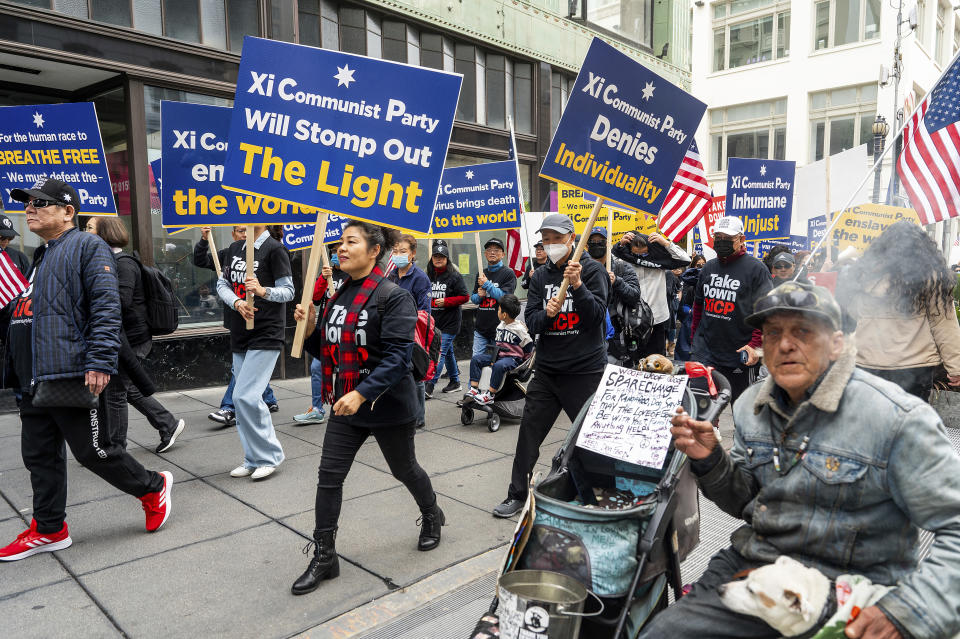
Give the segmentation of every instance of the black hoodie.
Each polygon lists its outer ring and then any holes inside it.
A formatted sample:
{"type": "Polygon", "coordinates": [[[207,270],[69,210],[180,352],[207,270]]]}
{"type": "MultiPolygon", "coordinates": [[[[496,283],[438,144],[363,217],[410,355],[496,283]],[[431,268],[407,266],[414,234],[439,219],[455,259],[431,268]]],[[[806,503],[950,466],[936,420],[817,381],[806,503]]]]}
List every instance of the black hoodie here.
{"type": "Polygon", "coordinates": [[[545,310],[547,302],[556,295],[563,280],[563,271],[551,262],[534,271],[529,289],[524,319],[530,333],[538,335],[536,370],[551,374],[602,372],[606,365],[606,316],[609,282],[609,276],[604,266],[584,253],[581,258],[581,286],[575,290],[573,286],[568,286],[562,310],[555,318],[548,318],[545,310]]]}

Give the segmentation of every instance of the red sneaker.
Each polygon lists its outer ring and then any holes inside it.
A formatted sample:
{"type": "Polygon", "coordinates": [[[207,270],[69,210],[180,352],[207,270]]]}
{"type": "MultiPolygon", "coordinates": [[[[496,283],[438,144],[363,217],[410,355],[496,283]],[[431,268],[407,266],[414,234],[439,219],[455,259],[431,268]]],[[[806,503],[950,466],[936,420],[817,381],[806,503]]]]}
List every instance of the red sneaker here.
{"type": "Polygon", "coordinates": [[[171,508],[171,499],[170,495],[173,481],[171,472],[165,471],[160,473],[164,480],[164,485],[163,489],[157,492],[147,494],[141,498],[142,505],[146,515],[146,531],[153,532],[159,529],[166,521],[169,516],[171,508]]]}
{"type": "Polygon", "coordinates": [[[36,531],[36,521],[32,520],[29,528],[18,536],[14,542],[0,550],[0,561],[13,561],[20,560],[41,552],[51,552],[67,548],[73,543],[69,535],[66,523],[59,532],[51,534],[41,534],[36,531]]]}

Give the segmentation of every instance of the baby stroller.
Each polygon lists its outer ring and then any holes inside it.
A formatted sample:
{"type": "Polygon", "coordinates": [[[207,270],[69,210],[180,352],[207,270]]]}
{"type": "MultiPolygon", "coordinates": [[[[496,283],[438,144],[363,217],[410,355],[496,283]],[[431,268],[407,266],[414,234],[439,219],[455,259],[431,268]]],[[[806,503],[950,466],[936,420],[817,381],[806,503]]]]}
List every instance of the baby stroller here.
{"type": "MultiPolygon", "coordinates": [[[[655,470],[615,460],[574,446],[590,402],[579,414],[553,461],[551,472],[534,487],[536,517],[529,537],[516,562],[516,568],[558,572],[574,578],[599,597],[604,604],[602,615],[584,618],[579,637],[623,639],[635,637],[651,616],[668,605],[667,584],[671,587],[675,600],[683,596],[680,563],[699,542],[699,512],[697,487],[686,457],[671,446],[662,470],[655,470]],[[615,504],[613,508],[589,506],[596,489],[602,489],[600,499],[615,504]]],[[[730,399],[730,383],[715,370],[709,377],[704,366],[690,362],[686,368],[690,376],[682,403],[688,413],[699,420],[714,421],[730,399]]]]}
{"type": "MultiPolygon", "coordinates": [[[[456,404],[461,407],[461,422],[464,426],[473,424],[477,411],[487,414],[487,427],[490,432],[495,432],[499,430],[501,417],[521,419],[526,396],[526,388],[533,372],[535,352],[513,369],[507,372],[500,385],[495,391],[493,404],[485,405],[477,403],[473,397],[467,396],[456,404]]],[[[486,367],[480,381],[480,388],[488,387],[490,367],[486,367]]]]}

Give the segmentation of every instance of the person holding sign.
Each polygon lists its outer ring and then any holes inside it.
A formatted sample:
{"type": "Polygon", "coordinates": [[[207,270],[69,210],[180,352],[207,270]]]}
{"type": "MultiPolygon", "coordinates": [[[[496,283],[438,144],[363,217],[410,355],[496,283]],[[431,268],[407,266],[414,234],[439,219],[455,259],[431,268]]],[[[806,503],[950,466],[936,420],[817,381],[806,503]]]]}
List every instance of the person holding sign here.
{"type": "Polygon", "coordinates": [[[530,280],[535,270],[547,264],[547,257],[544,249],[542,240],[538,240],[533,246],[535,253],[534,258],[529,261],[528,267],[524,274],[520,284],[524,290],[528,290],[530,284],[530,280]]]}
{"type": "Polygon", "coordinates": [[[609,276],[603,265],[584,253],[578,263],[570,260],[574,251],[574,224],[567,215],[552,214],[545,217],[539,230],[549,261],[548,265],[535,271],[531,281],[524,317],[530,335],[538,335],[536,373],[528,386],[507,498],[492,510],[495,517],[511,517],[521,510],[527,496],[529,476],[539,458],[539,449],[562,409],[572,421],[596,389],[607,363],[606,315],[609,286],[609,276]],[[564,279],[569,282],[564,300],[557,298],[564,279]]]}
{"type": "Polygon", "coordinates": [[[167,520],[171,511],[172,473],[148,471],[110,436],[102,394],[112,376],[117,375],[117,354],[121,346],[121,311],[116,264],[109,248],[99,237],[79,231],[74,222],[81,202],[75,189],[64,181],[48,178],[29,189],[12,189],[10,196],[25,204],[26,226],[45,242],[35,253],[27,288],[8,304],[7,353],[13,374],[12,384],[23,393],[20,407],[22,460],[28,472],[33,493],[32,518],[29,528],[0,550],[0,561],[17,561],[38,553],[64,549],[73,544],[65,521],[67,496],[66,442],[79,463],[121,491],[141,500],[147,532],[156,532],[167,520]]]}
{"type": "MultiPolygon", "coordinates": [[[[233,391],[236,381],[235,373],[231,364],[231,373],[230,380],[221,400],[219,409],[209,414],[208,419],[224,426],[236,426],[236,417],[233,399],[233,391]]],[[[210,240],[211,226],[201,227],[201,239],[194,245],[193,262],[196,267],[217,271],[210,249],[210,240]]],[[[269,383],[263,393],[263,399],[272,413],[279,410],[278,402],[269,383]]],[[[234,242],[246,240],[246,227],[241,225],[234,225],[231,231],[231,236],[234,242]]],[[[218,260],[221,265],[227,262],[228,247],[218,250],[218,260]]],[[[229,308],[224,305],[223,312],[223,327],[229,329],[229,308]]]]}
{"type": "Polygon", "coordinates": [[[463,277],[450,260],[449,246],[442,240],[436,240],[433,245],[431,262],[427,265],[427,273],[432,285],[431,297],[432,313],[436,327],[441,333],[441,352],[434,377],[425,385],[426,397],[432,397],[435,386],[440,379],[445,363],[449,374],[450,382],[441,389],[445,394],[462,390],[457,362],[454,350],[454,342],[461,328],[462,314],[461,307],[469,298],[463,277]]]}
{"type": "MultiPolygon", "coordinates": [[[[836,635],[860,639],[949,638],[960,632],[956,593],[960,591],[960,503],[960,460],[952,449],[941,420],[929,405],[893,384],[855,367],[856,353],[841,330],[841,309],[827,289],[790,281],[760,297],[744,322],[763,331],[764,359],[771,376],[747,389],[734,407],[735,438],[730,454],[719,444],[712,423],[695,420],[678,408],[671,431],[676,449],[691,458],[691,468],[704,495],[731,516],[745,521],[731,537],[732,546],[718,552],[690,593],[657,615],[641,634],[641,639],[675,638],[680,639],[777,639],[781,634],[759,618],[736,613],[723,604],[718,587],[742,573],[787,555],[835,580],[841,574],[862,575],[877,584],[893,587],[873,605],[867,606],[836,635]],[[918,537],[920,528],[934,532],[928,559],[918,563],[918,537]]],[[[836,606],[818,608],[791,595],[788,575],[780,591],[756,593],[759,600],[771,596],[770,604],[783,605],[784,596],[820,628],[836,606]]]]}
{"type": "Polygon", "coordinates": [[[693,359],[719,370],[731,382],[733,403],[750,384],[749,371],[759,363],[762,335],[760,331],[747,325],[745,321],[755,302],[772,288],[772,279],[769,271],[760,260],[747,254],[743,224],[738,217],[726,216],[716,222],[714,229],[714,248],[718,257],[708,261],[700,273],[693,306],[691,330],[693,359]]]}
{"type": "Polygon", "coordinates": [[[305,572],[292,584],[292,594],[300,595],[315,591],[322,581],[340,576],[335,541],[342,501],[343,483],[362,444],[373,435],[394,476],[411,492],[422,514],[418,550],[428,551],[438,547],[445,519],[428,476],[416,460],[414,442],[418,407],[411,362],[418,311],[410,294],[385,278],[377,258],[390,254],[393,243],[384,228],[352,219],[344,228],[339,255],[341,268],[349,277],[329,301],[318,323],[314,306],[297,306],[294,319],[306,322],[305,350],[323,362],[323,400],[334,407],[324,437],[317,487],[313,541],[314,554],[305,572]]]}
{"type": "Polygon", "coordinates": [[[475,323],[473,350],[474,356],[484,353],[489,348],[495,345],[496,329],[499,323],[497,314],[498,302],[502,295],[515,292],[517,281],[516,275],[511,269],[504,266],[503,259],[505,248],[503,241],[493,236],[484,245],[484,255],[488,265],[477,275],[473,293],[469,300],[478,306],[475,323]]]}
{"type": "Polygon", "coordinates": [[[233,398],[236,409],[237,428],[244,451],[244,463],[231,471],[231,477],[249,477],[257,481],[270,476],[284,459],[283,451],[274,429],[269,410],[262,397],[284,343],[285,303],[293,299],[294,289],[289,257],[282,244],[273,238],[264,225],[253,226],[254,277],[247,277],[246,244],[251,238],[234,242],[227,251],[223,274],[217,283],[217,293],[228,308],[227,321],[230,330],[233,370],[236,377],[233,398]],[[248,288],[257,299],[252,307],[246,300],[248,288]],[[247,329],[247,320],[254,320],[253,329],[247,329]]]}
{"type": "Polygon", "coordinates": [[[664,236],[658,233],[648,235],[638,232],[625,234],[613,251],[614,255],[632,265],[637,275],[643,300],[650,305],[653,316],[653,329],[646,343],[641,346],[638,354],[641,358],[651,354],[665,355],[667,332],[671,315],[670,304],[667,294],[667,284],[666,271],[678,268],[686,268],[691,258],[681,249],[664,236]]]}

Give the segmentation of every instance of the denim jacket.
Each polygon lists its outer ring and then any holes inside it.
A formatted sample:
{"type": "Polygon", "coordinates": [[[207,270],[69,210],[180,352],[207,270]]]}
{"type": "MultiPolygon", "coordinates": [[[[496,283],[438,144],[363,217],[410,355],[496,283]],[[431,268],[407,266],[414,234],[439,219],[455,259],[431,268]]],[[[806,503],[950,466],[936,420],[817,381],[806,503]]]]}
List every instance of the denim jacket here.
{"type": "Polygon", "coordinates": [[[855,349],[849,344],[815,389],[789,416],[771,377],[747,390],[734,406],[735,440],[731,454],[721,452],[693,465],[703,493],[726,512],[747,522],[730,536],[734,548],[750,561],[771,562],[783,553],[821,571],[832,579],[842,573],[862,574],[876,583],[896,586],[876,604],[915,639],[951,637],[960,630],[960,457],[952,449],[941,420],[930,406],[895,385],[855,368],[855,349]],[[918,565],[918,528],[934,531],[935,538],[928,557],[918,565]],[[806,454],[790,468],[804,436],[810,437],[806,454]],[[780,474],[774,465],[774,447],[779,446],[780,474]]]}

